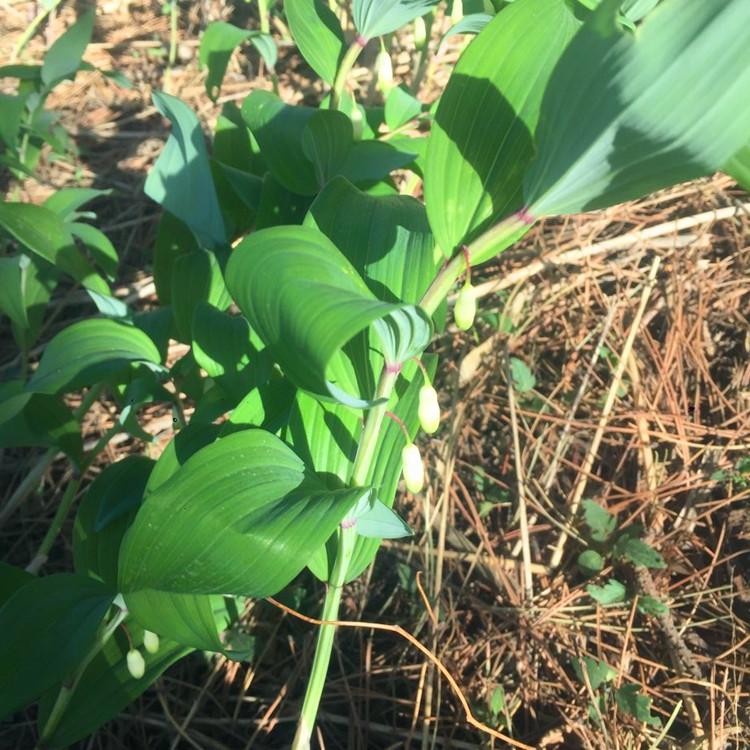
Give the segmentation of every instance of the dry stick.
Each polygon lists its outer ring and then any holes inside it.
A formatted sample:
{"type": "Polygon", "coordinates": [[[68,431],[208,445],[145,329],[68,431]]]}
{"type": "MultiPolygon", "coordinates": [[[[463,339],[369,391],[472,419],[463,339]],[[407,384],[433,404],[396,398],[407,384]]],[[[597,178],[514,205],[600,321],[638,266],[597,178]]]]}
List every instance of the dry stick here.
{"type": "Polygon", "coordinates": [[[502,278],[474,285],[474,293],[477,298],[506,289],[539,273],[547,267],[569,264],[578,264],[585,259],[613,251],[627,249],[640,242],[716,221],[727,219],[750,210],[750,202],[702,213],[649,227],[645,229],[627,233],[595,244],[565,252],[557,256],[536,260],[515,271],[505,274],[502,278]]]}
{"type": "Polygon", "coordinates": [[[267,601],[281,610],[305,622],[318,626],[331,626],[378,630],[397,634],[406,640],[432,662],[446,679],[464,711],[467,723],[479,730],[514,747],[523,750],[535,750],[534,748],[497,731],[475,718],[469,705],[468,701],[453,677],[437,656],[410,633],[400,626],[364,621],[321,620],[303,614],[285,605],[271,597],[265,597],[267,601]]]}
{"type": "MultiPolygon", "coordinates": [[[[602,440],[608,419],[614,405],[622,378],[651,293],[655,284],[656,276],[662,259],[657,256],[652,263],[647,280],[642,293],[639,305],[617,365],[598,424],[593,440],[578,474],[569,505],[569,514],[572,522],[576,514],[580,503],[599,448],[602,440]]],[[[559,566],[569,534],[563,531],[558,541],[549,566],[555,568],[559,566]]]]}
{"type": "Polygon", "coordinates": [[[516,476],[518,503],[519,521],[522,549],[524,588],[524,598],[527,603],[531,603],[534,598],[531,554],[525,484],[523,463],[521,453],[517,414],[517,408],[512,375],[510,368],[510,357],[506,346],[505,356],[506,372],[506,378],[508,386],[508,395],[516,476]]]}

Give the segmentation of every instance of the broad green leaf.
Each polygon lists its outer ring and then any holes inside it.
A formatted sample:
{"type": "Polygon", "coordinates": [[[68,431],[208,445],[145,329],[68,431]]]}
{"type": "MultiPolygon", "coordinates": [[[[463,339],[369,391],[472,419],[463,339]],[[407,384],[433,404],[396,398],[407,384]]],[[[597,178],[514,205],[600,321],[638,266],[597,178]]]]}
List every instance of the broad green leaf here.
{"type": "Polygon", "coordinates": [[[352,15],[357,30],[362,37],[367,40],[396,31],[416,18],[424,15],[431,11],[437,4],[437,0],[353,0],[352,15]]]}
{"type": "Polygon", "coordinates": [[[4,718],[26,705],[66,677],[77,665],[92,645],[97,630],[114,597],[102,583],[81,576],[70,574],[56,574],[31,581],[17,590],[0,609],[0,632],[4,635],[0,641],[0,718],[4,718]]]}
{"type": "Polygon", "coordinates": [[[746,145],[735,154],[721,169],[734,178],[745,190],[750,191],[750,145],[746,145]]]}
{"type": "Polygon", "coordinates": [[[64,222],[74,222],[83,214],[79,210],[82,206],[97,198],[108,196],[113,192],[109,190],[103,190],[92,188],[82,188],[75,187],[59,189],[44,201],[43,206],[57,214],[64,222]]]}
{"type": "Polygon", "coordinates": [[[478,34],[493,20],[494,16],[488,13],[482,12],[469,14],[465,16],[459,21],[453,25],[443,37],[445,39],[452,36],[464,34],[478,34]]]}
{"type": "Polygon", "coordinates": [[[750,47],[736,29],[750,27],[750,3],[741,0],[707,3],[702,0],[664,0],[643,22],[636,33],[618,31],[613,17],[617,9],[616,3],[604,2],[569,45],[547,86],[538,135],[538,155],[526,176],[524,193],[532,217],[566,214],[606,207],[718,170],[746,143],[750,126],[750,47]]]}
{"type": "Polygon", "coordinates": [[[200,249],[195,237],[186,224],[170,213],[166,211],[162,214],[157,230],[157,234],[154,246],[154,281],[159,301],[164,305],[170,304],[172,300],[171,295],[175,262],[178,257],[200,249]]]}
{"type": "Polygon", "coordinates": [[[593,576],[601,572],[604,566],[604,560],[601,554],[594,550],[589,549],[581,553],[577,559],[577,564],[580,570],[587,576],[593,576]]]}
{"type": "Polygon", "coordinates": [[[2,142],[7,146],[9,150],[15,150],[17,143],[21,124],[21,120],[25,109],[25,97],[18,95],[12,95],[4,93],[0,93],[0,142],[2,142]]]}
{"type": "Polygon", "coordinates": [[[301,224],[310,205],[312,198],[308,196],[302,196],[286,189],[269,171],[264,178],[259,207],[256,220],[255,229],[257,230],[280,225],[301,224]]]}
{"type": "Polygon", "coordinates": [[[631,21],[636,22],[641,20],[657,6],[660,0],[624,0],[620,9],[623,15],[631,21]]]}
{"type": "Polygon", "coordinates": [[[271,432],[276,432],[288,423],[291,409],[297,391],[291,383],[277,372],[272,372],[271,377],[266,381],[249,391],[233,410],[226,431],[233,430],[235,426],[243,428],[250,427],[261,427],[271,432]]]}
{"type": "Polygon", "coordinates": [[[109,238],[100,230],[92,225],[81,222],[70,222],[68,227],[71,233],[80,239],[89,250],[95,262],[111,281],[115,279],[119,262],[117,252],[109,238]]]}
{"type": "Polygon", "coordinates": [[[360,409],[373,404],[375,379],[370,368],[367,341],[360,335],[372,326],[380,341],[382,356],[390,362],[399,362],[422,351],[430,340],[431,327],[426,315],[413,306],[383,302],[373,295],[355,269],[325,235],[309,227],[276,227],[255,232],[238,245],[229,260],[226,276],[228,288],[240,308],[286,374],[297,386],[321,398],[334,399],[360,409]]]}
{"type": "Polygon", "coordinates": [[[356,184],[376,182],[385,178],[394,170],[410,167],[419,156],[419,151],[415,146],[418,139],[412,139],[406,144],[400,143],[398,147],[392,142],[377,140],[364,140],[352,144],[341,170],[341,175],[356,184]]]}
{"type": "MultiPolygon", "coordinates": [[[[200,66],[209,68],[206,80],[206,92],[214,102],[219,93],[229,60],[234,50],[243,42],[249,40],[255,41],[259,37],[270,36],[257,31],[243,29],[223,21],[218,21],[208,24],[201,38],[199,53],[199,60],[200,66]]],[[[259,49],[269,67],[273,68],[276,61],[276,50],[275,45],[271,39],[270,47],[267,43],[261,45],[259,49]]]]}
{"type": "Polygon", "coordinates": [[[229,435],[193,454],[171,479],[148,496],[123,544],[120,556],[120,587],[125,594],[150,589],[175,593],[211,594],[216,593],[261,597],[276,593],[294,578],[367,489],[360,488],[330,489],[279,439],[264,431],[251,429],[229,435]]]}
{"type": "Polygon", "coordinates": [[[209,248],[225,244],[227,236],[212,177],[204,138],[197,117],[189,107],[179,99],[163,92],[153,91],[154,106],[172,123],[172,132],[162,152],[146,178],[144,191],[149,197],[187,225],[196,235],[201,243],[209,248]]]}
{"type": "Polygon", "coordinates": [[[334,176],[341,173],[353,140],[353,134],[351,120],[344,114],[334,110],[319,110],[313,114],[307,122],[302,133],[302,150],[308,160],[312,163],[319,190],[334,176]]]}
{"type": "Polygon", "coordinates": [[[619,581],[615,579],[609,579],[603,586],[599,586],[592,584],[587,585],[586,590],[591,597],[601,605],[607,605],[620,602],[625,599],[626,591],[625,586],[619,581]]]}
{"type": "Polygon", "coordinates": [[[651,714],[651,706],[652,700],[647,696],[640,693],[638,684],[626,684],[619,687],[615,693],[615,698],[618,708],[624,712],[634,717],[637,721],[642,722],[655,727],[660,727],[662,723],[658,717],[651,714]]]}
{"type": "Polygon", "coordinates": [[[34,576],[23,569],[0,561],[0,607],[19,589],[32,581],[37,580],[34,576]]]}
{"type": "Polygon", "coordinates": [[[91,8],[81,14],[76,23],[54,42],[45,55],[41,69],[41,79],[47,89],[51,89],[62,80],[73,77],[80,66],[83,54],[90,41],[93,32],[95,16],[95,8],[91,8]]]}
{"type": "Polygon", "coordinates": [[[178,338],[188,344],[191,340],[191,335],[194,311],[200,302],[209,303],[221,310],[226,309],[231,302],[216,255],[212,251],[197,250],[179,255],[173,260],[171,271],[171,288],[170,297],[178,338]]]}
{"type": "Polygon", "coordinates": [[[24,247],[68,274],[88,288],[104,295],[109,295],[110,291],[107,285],[76,247],[69,229],[60,217],[47,208],[32,204],[7,202],[0,204],[0,226],[24,247]]]}
{"type": "Polygon", "coordinates": [[[617,671],[611,667],[606,662],[591,657],[585,656],[582,660],[574,659],[572,663],[575,672],[579,680],[584,681],[584,670],[588,677],[592,690],[596,690],[602,685],[610,681],[617,676],[617,671]]]}
{"type": "MultiPolygon", "coordinates": [[[[556,64],[580,24],[565,0],[518,0],[498,14],[471,43],[458,62],[438,105],[427,151],[424,186],[427,211],[438,245],[448,257],[458,246],[473,239],[497,221],[523,206],[523,176],[534,155],[534,143],[543,95],[556,64]]],[[[505,248],[492,248],[492,255],[505,248]]],[[[487,260],[491,255],[476,260],[487,260]]]]}
{"type": "Polygon", "coordinates": [[[128,457],[105,468],[89,487],[77,511],[73,532],[73,554],[76,572],[100,580],[116,591],[117,580],[117,562],[121,541],[142,501],[147,481],[155,462],[147,457],[138,455],[128,457]]]}
{"type": "Polygon", "coordinates": [[[57,334],[47,345],[39,365],[28,385],[29,391],[51,394],[74,390],[100,381],[136,363],[145,363],[159,369],[160,355],[150,338],[139,329],[113,320],[92,319],[75,323],[57,334]]]}
{"type": "Polygon", "coordinates": [[[329,115],[336,117],[338,113],[299,106],[289,106],[271,92],[257,90],[251,93],[244,101],[242,107],[242,115],[257,141],[272,174],[285,188],[299,195],[312,195],[318,192],[319,187],[313,166],[306,154],[303,145],[303,135],[310,119],[317,114],[324,118],[329,115]]]}
{"type": "Polygon", "coordinates": [[[421,115],[422,107],[421,102],[409,93],[405,86],[401,85],[393,87],[387,97],[385,103],[385,122],[390,130],[395,130],[421,115]]]}
{"type": "Polygon", "coordinates": [[[666,563],[659,552],[642,540],[626,534],[617,540],[614,551],[617,557],[626,559],[635,565],[638,565],[654,569],[661,569],[666,568],[666,563]]]}
{"type": "Polygon", "coordinates": [[[284,9],[292,36],[301,54],[321,79],[330,85],[333,84],[339,64],[346,48],[344,36],[339,22],[335,14],[324,0],[285,0],[284,9]]]}
{"type": "Polygon", "coordinates": [[[57,446],[79,465],[82,458],[83,448],[79,424],[72,412],[58,396],[27,393],[21,381],[7,381],[0,385],[0,448],[43,446],[50,447],[57,446]]]}
{"type": "Polygon", "coordinates": [[[213,141],[212,156],[216,161],[247,173],[251,173],[259,176],[266,172],[265,162],[260,154],[259,148],[242,116],[241,110],[233,103],[228,102],[223,105],[221,114],[217,118],[213,141]]]}
{"type": "Polygon", "coordinates": [[[606,542],[610,537],[616,528],[617,524],[617,518],[593,500],[588,499],[584,499],[582,503],[584,511],[584,521],[590,530],[591,537],[594,541],[601,542],[606,542]]]}
{"type": "MultiPolygon", "coordinates": [[[[128,632],[133,646],[141,651],[146,665],[144,676],[137,680],[130,675],[126,663],[126,655],[131,646],[122,628],[117,630],[85,670],[57,726],[45,739],[45,747],[52,749],[66,748],[93,733],[103,724],[116,716],[140,695],[172,664],[192,650],[160,636],[160,647],[156,654],[150,654],[142,647],[143,629],[131,618],[127,623],[128,632]]],[[[59,691],[55,689],[45,694],[40,703],[37,724],[41,733],[47,721],[59,691]]]]}
{"type": "Polygon", "coordinates": [[[223,652],[225,648],[220,635],[228,625],[228,615],[223,596],[216,595],[177,593],[147,588],[126,593],[124,597],[130,613],[141,626],[185,646],[212,652],[223,652]]]}

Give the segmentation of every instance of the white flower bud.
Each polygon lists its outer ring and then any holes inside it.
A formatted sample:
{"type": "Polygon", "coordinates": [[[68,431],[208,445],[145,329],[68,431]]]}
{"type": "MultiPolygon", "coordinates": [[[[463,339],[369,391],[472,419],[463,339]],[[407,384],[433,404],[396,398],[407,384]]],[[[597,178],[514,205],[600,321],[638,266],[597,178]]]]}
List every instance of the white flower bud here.
{"type": "Polygon", "coordinates": [[[376,61],[377,87],[382,93],[386,97],[394,86],[392,62],[390,55],[385,49],[381,49],[377,56],[376,61]]]}
{"type": "Polygon", "coordinates": [[[160,643],[158,635],[152,631],[144,630],[143,639],[143,645],[147,652],[151,654],[155,654],[158,652],[160,643]]]}
{"type": "Polygon", "coordinates": [[[454,309],[454,319],[458,328],[462,330],[467,330],[473,325],[476,314],[477,306],[473,287],[469,284],[464,284],[457,297],[454,309]]]}
{"type": "Polygon", "coordinates": [[[427,31],[425,21],[423,17],[417,17],[414,22],[414,45],[417,50],[421,50],[425,45],[427,41],[427,31]]]}
{"type": "Polygon", "coordinates": [[[440,421],[440,409],[436,390],[430,385],[425,385],[420,389],[419,398],[418,415],[421,427],[426,433],[431,435],[437,431],[440,421]]]}
{"type": "Polygon", "coordinates": [[[134,679],[140,679],[144,676],[145,670],[145,661],[141,653],[136,649],[132,649],[127,653],[126,660],[128,670],[134,679]]]}
{"type": "Polygon", "coordinates": [[[402,467],[403,475],[407,489],[414,494],[420,493],[424,485],[424,469],[420,452],[417,446],[413,443],[408,443],[402,450],[402,467]]]}
{"type": "Polygon", "coordinates": [[[351,113],[351,119],[353,135],[353,141],[361,141],[364,130],[364,120],[362,112],[359,106],[355,103],[351,113]]]}

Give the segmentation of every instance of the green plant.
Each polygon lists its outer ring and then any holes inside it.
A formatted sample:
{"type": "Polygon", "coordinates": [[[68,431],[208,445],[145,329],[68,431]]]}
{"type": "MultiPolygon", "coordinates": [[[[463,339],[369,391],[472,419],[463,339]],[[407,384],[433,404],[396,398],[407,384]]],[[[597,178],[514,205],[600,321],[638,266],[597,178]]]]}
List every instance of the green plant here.
{"type": "MultiPolygon", "coordinates": [[[[402,468],[409,488],[419,492],[424,475],[415,441],[421,401],[438,364],[426,348],[445,320],[445,298],[458,279],[465,277],[457,323],[469,325],[474,316],[469,273],[515,242],[541,218],[605,207],[718,169],[743,147],[750,131],[750,49],[737,29],[750,25],[747,1],[665,0],[632,31],[651,2],[520,0],[505,5],[466,48],[438,104],[428,107],[399,86],[389,87],[383,107],[364,107],[347,89],[348,75],[368,41],[394,32],[435,8],[435,0],[357,0],[341,15],[354,23],[350,42],[338,16],[320,0],[287,0],[284,11],[298,49],[331,91],[320,108],[287,105],[271,92],[255,90],[240,107],[224,105],[208,150],[196,114],[174,96],[156,92],[153,100],[173,131],[145,184],[146,193],[164,209],[154,249],[154,277],[160,308],[139,316],[122,305],[100,303],[101,317],[73,324],[51,339],[30,379],[23,372],[0,406],[32,425],[37,419],[24,410],[37,400],[81,392],[110,394],[120,409],[117,427],[144,436],[135,418],[141,405],[160,400],[191,416],[157,461],[135,456],[107,467],[91,485],[77,511],[74,535],[75,573],[34,578],[6,565],[2,570],[4,603],[0,611],[0,715],[40,698],[39,732],[46,747],[61,747],[89,733],[139,693],[175,660],[194,648],[247,659],[252,650],[232,627],[246,598],[275,595],[306,568],[327,584],[318,642],[293,747],[309,748],[328,667],[343,586],[372,563],[382,538],[404,536],[410,531],[392,508],[402,468]],[[399,193],[394,171],[406,170],[405,186],[424,184],[424,203],[399,193]],[[190,351],[168,370],[164,365],[169,338],[188,344],[190,351]]],[[[586,506],[595,553],[653,565],[657,554],[628,529],[615,537],[611,518],[586,506]]],[[[68,235],[40,249],[40,238],[7,221],[3,225],[23,253],[50,257],[82,284],[90,279],[67,260],[68,235]]],[[[220,84],[228,56],[240,40],[262,38],[222,27],[215,43],[202,45],[210,96],[220,84]]],[[[74,500],[78,479],[69,486],[51,531],[53,543],[74,500]]],[[[521,390],[533,388],[533,375],[518,359],[512,375],[521,390]]],[[[626,691],[617,702],[643,714],[643,702],[626,691]]],[[[431,395],[422,422],[432,432],[436,406],[431,395]]],[[[613,578],[600,602],[624,595],[613,578]]],[[[81,433],[68,414],[64,434],[72,440],[81,433]]],[[[64,442],[50,427],[43,435],[55,448],[64,442]]],[[[503,707],[497,698],[489,706],[494,722],[503,707]]],[[[91,461],[68,452],[83,469],[91,461]]]]}

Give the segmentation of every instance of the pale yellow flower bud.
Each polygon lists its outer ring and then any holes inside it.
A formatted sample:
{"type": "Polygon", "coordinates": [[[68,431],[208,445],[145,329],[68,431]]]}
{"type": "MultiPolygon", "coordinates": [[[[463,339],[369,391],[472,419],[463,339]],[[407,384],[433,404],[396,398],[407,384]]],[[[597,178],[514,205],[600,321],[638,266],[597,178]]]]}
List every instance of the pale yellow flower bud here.
{"type": "Polygon", "coordinates": [[[414,45],[417,50],[421,50],[425,45],[427,41],[427,31],[425,21],[423,17],[417,17],[414,22],[414,45]]]}
{"type": "Polygon", "coordinates": [[[420,493],[424,485],[424,468],[420,452],[417,446],[413,443],[408,443],[402,450],[402,467],[403,475],[407,489],[414,494],[420,493]]]}
{"type": "Polygon", "coordinates": [[[148,630],[144,630],[143,639],[143,645],[147,652],[151,654],[155,654],[158,652],[160,643],[159,636],[155,633],[148,630]]]}
{"type": "Polygon", "coordinates": [[[394,86],[392,61],[390,55],[385,49],[381,49],[377,56],[375,66],[377,77],[377,87],[382,93],[386,97],[394,86]]]}
{"type": "Polygon", "coordinates": [[[476,299],[474,292],[474,288],[469,284],[464,284],[457,297],[454,309],[454,319],[457,327],[462,330],[468,330],[473,325],[477,310],[476,299]]]}
{"type": "Polygon", "coordinates": [[[145,670],[145,661],[139,650],[132,649],[127,653],[126,660],[128,670],[134,679],[140,679],[144,676],[145,670]]]}
{"type": "Polygon", "coordinates": [[[440,420],[440,409],[436,390],[430,385],[425,385],[420,389],[419,398],[418,415],[421,427],[428,434],[432,434],[436,432],[439,426],[440,420]]]}

